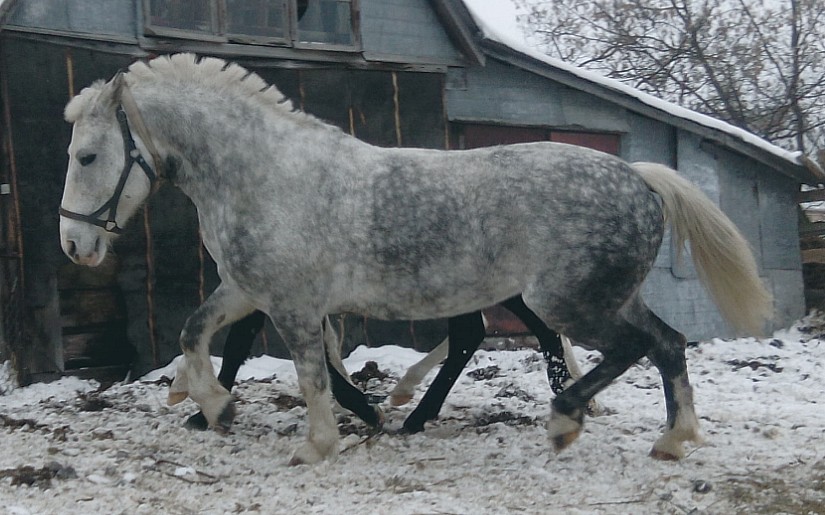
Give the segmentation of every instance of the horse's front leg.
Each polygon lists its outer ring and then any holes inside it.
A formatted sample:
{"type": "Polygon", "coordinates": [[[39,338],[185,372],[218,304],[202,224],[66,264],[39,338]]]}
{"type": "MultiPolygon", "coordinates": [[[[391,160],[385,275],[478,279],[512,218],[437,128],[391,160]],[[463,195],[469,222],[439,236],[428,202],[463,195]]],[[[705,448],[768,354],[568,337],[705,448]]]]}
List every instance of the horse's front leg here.
{"type": "MultiPolygon", "coordinates": [[[[262,311],[256,311],[233,324],[228,334],[224,345],[222,365],[217,379],[223,387],[231,392],[238,372],[243,363],[247,360],[256,337],[262,330],[267,316],[262,311]]],[[[208,430],[208,422],[201,411],[188,418],[184,427],[197,430],[208,430]]]]}
{"type": "Polygon", "coordinates": [[[338,432],[331,405],[331,397],[322,330],[322,317],[299,317],[294,314],[278,312],[271,315],[275,325],[290,352],[296,371],[300,389],[306,403],[309,428],[308,440],[294,452],[289,462],[292,465],[316,463],[324,459],[336,459],[338,452],[338,432]]]}
{"type": "Polygon", "coordinates": [[[180,345],[184,355],[179,364],[177,372],[169,391],[168,404],[174,405],[190,397],[199,405],[210,427],[222,432],[228,431],[234,417],[234,409],[230,392],[217,381],[209,356],[209,344],[214,333],[222,327],[235,321],[252,312],[254,308],[237,289],[222,283],[186,321],[180,336],[180,345]]]}

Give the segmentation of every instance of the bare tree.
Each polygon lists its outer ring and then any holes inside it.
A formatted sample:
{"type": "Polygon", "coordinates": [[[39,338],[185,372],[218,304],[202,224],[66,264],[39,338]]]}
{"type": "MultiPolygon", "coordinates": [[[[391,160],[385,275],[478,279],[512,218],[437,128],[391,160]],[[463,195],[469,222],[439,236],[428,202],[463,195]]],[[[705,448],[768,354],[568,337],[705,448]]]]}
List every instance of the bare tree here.
{"type": "Polygon", "coordinates": [[[739,126],[790,149],[806,151],[814,147],[825,148],[825,3],[821,0],[596,0],[585,2],[578,0],[515,0],[524,13],[520,18],[529,39],[548,54],[629,83],[635,87],[739,126]]]}

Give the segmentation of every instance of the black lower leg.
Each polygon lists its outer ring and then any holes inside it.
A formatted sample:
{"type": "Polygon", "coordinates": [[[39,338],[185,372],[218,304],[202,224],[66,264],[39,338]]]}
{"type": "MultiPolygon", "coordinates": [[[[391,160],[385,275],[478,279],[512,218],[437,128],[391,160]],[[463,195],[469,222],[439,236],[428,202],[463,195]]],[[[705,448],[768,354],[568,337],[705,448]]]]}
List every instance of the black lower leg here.
{"type": "Polygon", "coordinates": [[[449,392],[473,354],[479,347],[485,336],[485,331],[480,311],[451,318],[448,321],[449,349],[447,358],[434,380],[416,408],[407,418],[403,425],[405,430],[410,433],[416,433],[424,430],[424,423],[437,417],[449,392]]]}
{"type": "Polygon", "coordinates": [[[381,423],[381,419],[375,407],[369,403],[366,396],[356,387],[344,378],[336,368],[327,359],[327,366],[331,381],[331,387],[333,395],[341,406],[351,411],[369,425],[373,427],[379,427],[381,423]]]}
{"type": "Polygon", "coordinates": [[[520,295],[507,300],[501,304],[521,320],[530,331],[537,337],[542,354],[547,364],[547,376],[552,391],[557,395],[563,391],[572,377],[565,362],[563,348],[559,334],[552,330],[531,310],[527,307],[520,295]]]}
{"type": "MultiPolygon", "coordinates": [[[[222,366],[217,379],[223,387],[231,392],[239,369],[249,356],[255,338],[263,327],[266,317],[262,311],[257,311],[232,324],[224,345],[222,366]]],[[[186,421],[185,426],[192,429],[204,430],[208,429],[208,423],[203,413],[199,412],[186,421]]]]}
{"type": "Polygon", "coordinates": [[[240,367],[248,358],[256,336],[260,333],[265,323],[266,315],[260,311],[256,311],[246,317],[232,324],[225,342],[221,369],[218,375],[218,379],[222,386],[230,391],[234,385],[235,380],[240,367]]]}
{"type": "Polygon", "coordinates": [[[580,422],[586,410],[587,404],[597,393],[607,386],[646,354],[653,342],[650,336],[632,327],[615,331],[611,339],[622,344],[615,345],[612,349],[603,351],[604,356],[602,362],[568,388],[556,396],[552,402],[554,412],[560,413],[580,422]]]}
{"type": "Polygon", "coordinates": [[[686,339],[679,333],[673,348],[657,347],[651,350],[648,354],[649,359],[659,370],[662,380],[667,413],[667,428],[673,428],[681,408],[678,398],[674,393],[678,389],[688,392],[692,392],[688,380],[687,367],[685,356],[686,339]]]}

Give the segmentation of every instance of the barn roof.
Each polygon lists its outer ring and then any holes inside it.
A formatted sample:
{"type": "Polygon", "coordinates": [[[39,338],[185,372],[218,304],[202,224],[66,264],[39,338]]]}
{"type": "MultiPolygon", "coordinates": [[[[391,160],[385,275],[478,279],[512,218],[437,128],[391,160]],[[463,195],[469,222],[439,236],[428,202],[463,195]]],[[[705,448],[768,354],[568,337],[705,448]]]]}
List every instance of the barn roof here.
{"type": "Polygon", "coordinates": [[[520,39],[502,29],[500,17],[485,15],[484,11],[476,7],[476,3],[465,0],[433,0],[433,4],[443,4],[439,11],[444,17],[451,17],[453,25],[466,24],[461,34],[474,34],[478,47],[485,56],[502,61],[621,106],[629,110],[699,135],[710,141],[749,156],[803,183],[817,184],[825,181],[825,177],[817,176],[805,166],[802,153],[789,151],[771,143],[747,131],[712,117],[687,109],[644,92],[621,82],[575,66],[532,49],[520,39]]]}

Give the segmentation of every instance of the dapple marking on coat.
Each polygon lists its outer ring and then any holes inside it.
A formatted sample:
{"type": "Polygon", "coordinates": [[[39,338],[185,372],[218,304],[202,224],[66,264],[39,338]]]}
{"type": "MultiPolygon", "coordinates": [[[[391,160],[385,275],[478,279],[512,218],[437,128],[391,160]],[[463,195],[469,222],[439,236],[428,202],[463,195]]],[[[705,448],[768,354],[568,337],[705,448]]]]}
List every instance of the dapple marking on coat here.
{"type": "MultiPolygon", "coordinates": [[[[266,312],[290,349],[307,407],[309,437],[294,453],[290,463],[313,463],[338,454],[338,435],[330,404],[321,326],[326,313],[353,312],[385,319],[428,319],[472,312],[521,293],[525,304],[551,328],[603,353],[604,360],[554,400],[547,433],[557,450],[565,447],[580,434],[586,402],[643,356],[649,357],[662,373],[667,413],[666,430],[653,446],[653,456],[676,459],[684,454],[683,441],[699,438],[685,358],[685,338],[651,312],[639,295],[640,284],[649,272],[661,242],[667,217],[679,240],[687,239],[700,274],[725,318],[744,331],[759,332],[773,309],[747,244],[726,216],[694,186],[660,164],[628,164],[613,156],[580,147],[547,142],[457,151],[374,147],[293,108],[276,89],[245,68],[216,59],[180,54],[132,64],[128,72],[85,89],[66,106],[66,119],[74,124],[61,213],[94,214],[117,190],[126,156],[116,113],[123,103],[133,132],[140,117],[145,126],[134,140],[140,154],[153,157],[153,169],[179,187],[196,205],[204,244],[217,264],[221,284],[185,323],[179,340],[185,356],[169,392],[170,403],[192,397],[214,428],[228,428],[234,412],[231,394],[217,382],[209,360],[209,341],[216,330],[258,309],[266,312]]],[[[60,222],[61,246],[74,262],[94,266],[104,259],[112,233],[94,223],[63,215],[60,222]]],[[[152,191],[151,177],[138,171],[126,175],[115,218],[121,228],[152,191]]]]}

